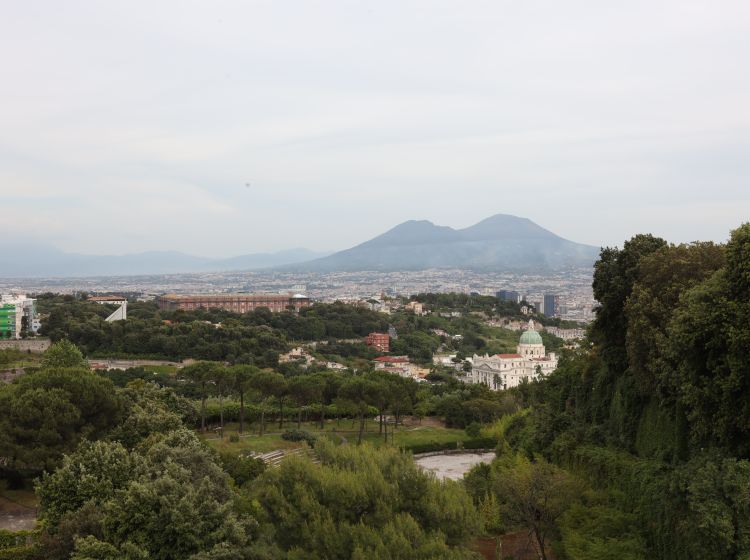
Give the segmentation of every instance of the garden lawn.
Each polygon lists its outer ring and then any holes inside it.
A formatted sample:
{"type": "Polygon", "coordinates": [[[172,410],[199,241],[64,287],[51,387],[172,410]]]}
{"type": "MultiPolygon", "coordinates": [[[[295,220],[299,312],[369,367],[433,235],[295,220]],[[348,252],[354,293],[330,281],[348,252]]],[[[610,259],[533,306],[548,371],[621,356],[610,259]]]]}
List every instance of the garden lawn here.
{"type": "MultiPolygon", "coordinates": [[[[250,428],[246,427],[243,435],[238,434],[238,423],[229,423],[225,425],[224,438],[219,438],[216,432],[210,432],[199,434],[206,443],[221,453],[241,454],[251,452],[264,453],[281,449],[291,449],[301,447],[304,443],[284,440],[281,436],[284,431],[297,429],[297,422],[285,422],[284,430],[279,430],[277,424],[267,425],[266,432],[262,437],[257,435],[257,425],[253,424],[250,428]],[[239,435],[239,441],[230,441],[231,435],[239,435]]],[[[464,430],[447,428],[436,426],[399,426],[393,436],[391,432],[393,427],[388,425],[388,444],[407,449],[415,445],[455,443],[464,442],[470,439],[464,430]]],[[[358,435],[357,423],[350,420],[342,420],[338,425],[334,419],[326,422],[324,430],[320,430],[318,424],[312,422],[302,423],[301,429],[309,432],[316,436],[324,435],[337,443],[356,444],[358,435]]],[[[377,446],[386,445],[383,435],[379,434],[377,420],[368,420],[363,439],[377,446]]]]}
{"type": "Polygon", "coordinates": [[[146,365],[140,366],[143,370],[154,373],[159,374],[168,375],[174,377],[178,370],[178,366],[168,365],[146,365]]]}
{"type": "Polygon", "coordinates": [[[485,341],[487,345],[486,349],[481,352],[486,352],[491,355],[499,353],[515,353],[516,351],[520,333],[502,328],[496,327],[484,326],[482,332],[482,337],[485,341]]]}

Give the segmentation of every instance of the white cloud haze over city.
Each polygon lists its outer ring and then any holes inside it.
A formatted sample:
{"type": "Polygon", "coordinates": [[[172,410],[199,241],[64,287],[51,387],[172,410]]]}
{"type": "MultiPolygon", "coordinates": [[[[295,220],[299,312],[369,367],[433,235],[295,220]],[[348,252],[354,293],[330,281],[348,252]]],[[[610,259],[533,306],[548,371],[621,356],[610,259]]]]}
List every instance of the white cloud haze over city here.
{"type": "Polygon", "coordinates": [[[580,1],[307,1],[117,2],[28,0],[4,3],[0,25],[0,50],[3,54],[0,114],[0,233],[5,243],[38,241],[76,252],[106,254],[168,249],[219,256],[305,247],[317,250],[342,249],[365,240],[407,219],[428,219],[442,225],[465,227],[497,212],[524,216],[570,240],[593,244],[617,244],[636,233],[651,232],[676,242],[726,238],[730,230],[750,218],[750,2],[686,0],[610,2],[580,1]]]}

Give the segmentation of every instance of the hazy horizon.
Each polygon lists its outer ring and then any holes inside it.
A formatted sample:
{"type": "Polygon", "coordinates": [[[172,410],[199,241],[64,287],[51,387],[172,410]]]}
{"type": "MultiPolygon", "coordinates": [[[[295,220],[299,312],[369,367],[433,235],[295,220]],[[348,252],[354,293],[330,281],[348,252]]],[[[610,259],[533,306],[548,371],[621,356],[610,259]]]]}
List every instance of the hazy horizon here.
{"type": "Polygon", "coordinates": [[[618,245],[636,233],[653,233],[674,242],[727,239],[729,231],[749,219],[750,77],[745,70],[750,44],[750,5],[737,1],[637,1],[615,7],[607,3],[573,2],[381,2],[370,5],[345,2],[132,2],[120,5],[73,0],[60,5],[37,1],[9,4],[0,23],[0,45],[5,53],[3,102],[0,106],[0,193],[4,217],[0,224],[3,242],[45,243],[76,254],[105,255],[174,250],[194,255],[225,257],[303,247],[320,253],[346,249],[408,220],[424,219],[460,230],[498,212],[525,217],[564,238],[589,245],[618,245]]]}

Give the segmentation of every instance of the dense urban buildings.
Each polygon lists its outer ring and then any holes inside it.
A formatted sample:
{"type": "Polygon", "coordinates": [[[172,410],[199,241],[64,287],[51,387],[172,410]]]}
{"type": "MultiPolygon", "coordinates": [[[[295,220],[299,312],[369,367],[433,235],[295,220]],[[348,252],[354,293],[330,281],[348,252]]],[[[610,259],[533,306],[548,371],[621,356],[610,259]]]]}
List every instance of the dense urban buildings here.
{"type": "Polygon", "coordinates": [[[492,356],[486,355],[482,356],[474,355],[472,362],[472,369],[467,380],[471,383],[481,383],[495,390],[503,390],[517,386],[524,381],[530,381],[549,374],[556,369],[558,360],[555,353],[546,354],[546,350],[541,337],[534,328],[533,321],[529,321],[528,329],[521,335],[516,354],[499,354],[492,356]]]}
{"type": "Polygon", "coordinates": [[[42,293],[47,292],[74,294],[79,292],[94,293],[141,294],[137,299],[147,301],[163,293],[190,294],[202,293],[221,294],[239,293],[244,294],[305,294],[316,301],[325,302],[341,301],[350,302],[377,297],[407,297],[421,293],[465,293],[476,292],[486,295],[495,295],[500,289],[520,293],[527,303],[540,302],[533,309],[540,311],[544,293],[560,295],[560,318],[589,323],[594,317],[593,309],[596,304],[593,297],[591,270],[575,269],[540,275],[448,269],[434,269],[425,271],[310,273],[271,271],[243,271],[137,276],[72,278],[0,278],[0,292],[42,293]]]}
{"type": "Polygon", "coordinates": [[[301,294],[291,295],[224,293],[226,294],[167,294],[156,297],[156,302],[160,309],[167,310],[194,310],[202,308],[218,308],[238,313],[243,313],[256,310],[260,308],[266,308],[273,312],[279,312],[287,310],[298,311],[302,308],[311,305],[311,299],[301,294]]]}
{"type": "Polygon", "coordinates": [[[566,341],[581,339],[583,339],[586,333],[584,328],[563,328],[552,326],[547,326],[544,330],[551,334],[560,338],[566,341]]]}
{"type": "Polygon", "coordinates": [[[0,296],[0,339],[19,339],[24,333],[33,334],[37,332],[40,326],[37,316],[36,307],[36,300],[25,295],[17,295],[8,294],[0,296]]]}

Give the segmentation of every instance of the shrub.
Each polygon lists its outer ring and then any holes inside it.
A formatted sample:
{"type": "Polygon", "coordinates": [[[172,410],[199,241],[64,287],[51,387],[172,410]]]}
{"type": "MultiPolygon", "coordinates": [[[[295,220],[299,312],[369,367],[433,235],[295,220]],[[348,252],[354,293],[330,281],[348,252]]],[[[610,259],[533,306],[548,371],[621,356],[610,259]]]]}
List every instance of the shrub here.
{"type": "Polygon", "coordinates": [[[453,441],[447,442],[431,442],[421,443],[405,446],[404,449],[410,451],[415,454],[427,453],[440,451],[460,449],[470,450],[483,449],[494,449],[496,442],[493,438],[483,437],[474,438],[460,442],[453,441]]]}
{"type": "Polygon", "coordinates": [[[316,440],[316,437],[308,431],[302,430],[292,429],[287,431],[282,434],[282,439],[289,441],[305,441],[311,446],[313,446],[316,440]]]}
{"type": "Polygon", "coordinates": [[[32,532],[28,531],[23,531],[13,532],[8,530],[0,529],[0,550],[6,550],[11,548],[20,547],[29,543],[32,537],[32,532]]]}
{"type": "Polygon", "coordinates": [[[0,529],[0,560],[30,560],[38,558],[38,551],[37,546],[34,542],[36,533],[29,531],[20,531],[16,532],[0,529]]]}
{"type": "Polygon", "coordinates": [[[221,454],[220,457],[223,468],[232,478],[239,487],[246,483],[255,479],[265,470],[266,466],[263,460],[252,457],[237,456],[232,454],[221,454]]]}
{"type": "Polygon", "coordinates": [[[0,549],[0,560],[37,560],[39,557],[39,552],[36,545],[26,545],[24,546],[20,546],[2,549],[0,549]]]}
{"type": "Polygon", "coordinates": [[[474,438],[479,437],[482,429],[481,424],[475,421],[466,426],[465,431],[468,436],[474,438]]]}

